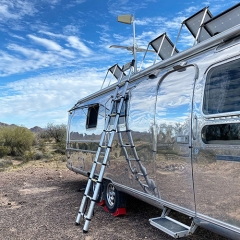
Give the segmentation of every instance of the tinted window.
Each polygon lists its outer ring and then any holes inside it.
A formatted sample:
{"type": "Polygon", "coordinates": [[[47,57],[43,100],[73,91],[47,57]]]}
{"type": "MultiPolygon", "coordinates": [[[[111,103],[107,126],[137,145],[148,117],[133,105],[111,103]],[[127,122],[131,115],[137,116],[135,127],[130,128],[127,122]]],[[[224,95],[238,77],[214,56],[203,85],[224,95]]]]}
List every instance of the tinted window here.
{"type": "Polygon", "coordinates": [[[208,125],[203,127],[202,132],[202,139],[205,144],[222,144],[235,145],[239,145],[240,143],[240,124],[238,123],[230,123],[228,124],[224,124],[208,125]]]}
{"type": "Polygon", "coordinates": [[[97,122],[98,116],[99,105],[95,105],[88,108],[87,122],[86,123],[86,128],[95,128],[97,126],[97,122]]]}
{"type": "Polygon", "coordinates": [[[204,95],[203,108],[203,114],[214,114],[231,112],[240,111],[240,60],[236,60],[213,68],[208,72],[206,82],[204,95]]]}

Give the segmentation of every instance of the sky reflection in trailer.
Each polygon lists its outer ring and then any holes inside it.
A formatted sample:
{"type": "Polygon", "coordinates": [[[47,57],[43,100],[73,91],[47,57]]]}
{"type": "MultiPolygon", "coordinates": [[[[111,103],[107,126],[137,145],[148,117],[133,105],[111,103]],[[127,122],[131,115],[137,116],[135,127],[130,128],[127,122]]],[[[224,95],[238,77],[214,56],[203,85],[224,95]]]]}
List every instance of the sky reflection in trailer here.
{"type": "MultiPolygon", "coordinates": [[[[136,40],[138,47],[146,48],[149,42],[166,31],[172,42],[175,42],[181,22],[204,7],[209,6],[213,16],[234,5],[236,1],[211,0],[207,1],[176,1],[144,0],[140,2],[136,0],[113,1],[77,0],[68,1],[60,0],[1,0],[0,15],[0,36],[1,40],[0,53],[0,103],[1,109],[0,122],[11,124],[23,125],[27,127],[32,127],[36,126],[45,127],[49,121],[56,124],[67,123],[67,112],[80,98],[99,90],[108,68],[116,63],[120,66],[132,60],[133,56],[127,50],[109,48],[110,45],[132,46],[132,26],[117,22],[117,15],[130,14],[135,15],[136,31],[136,40]]],[[[181,51],[189,47],[193,44],[193,39],[190,33],[184,28],[177,47],[181,51]]],[[[143,68],[151,65],[155,58],[155,54],[149,53],[143,64],[143,68]]],[[[139,66],[144,54],[139,52],[137,56],[139,66]]]]}

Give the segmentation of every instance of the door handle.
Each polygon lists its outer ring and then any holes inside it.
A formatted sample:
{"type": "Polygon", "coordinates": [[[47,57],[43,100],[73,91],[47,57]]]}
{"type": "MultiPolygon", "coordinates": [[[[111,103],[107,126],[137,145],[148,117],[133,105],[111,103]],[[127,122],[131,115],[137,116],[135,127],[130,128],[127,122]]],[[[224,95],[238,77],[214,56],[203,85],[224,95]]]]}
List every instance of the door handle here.
{"type": "Polygon", "coordinates": [[[197,138],[197,126],[198,120],[196,115],[195,114],[193,118],[192,131],[192,136],[193,140],[196,140],[197,138]]]}

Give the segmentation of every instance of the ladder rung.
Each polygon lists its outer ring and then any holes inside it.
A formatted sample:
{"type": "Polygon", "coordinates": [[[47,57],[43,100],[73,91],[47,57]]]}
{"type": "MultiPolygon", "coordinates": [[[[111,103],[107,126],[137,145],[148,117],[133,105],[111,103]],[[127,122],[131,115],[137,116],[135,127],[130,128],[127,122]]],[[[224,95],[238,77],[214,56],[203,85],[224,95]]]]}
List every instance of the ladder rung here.
{"type": "Polygon", "coordinates": [[[112,132],[117,130],[114,129],[110,129],[112,130],[103,130],[106,132],[112,132]]]}
{"type": "Polygon", "coordinates": [[[95,161],[94,163],[101,165],[102,165],[102,162],[95,161]]]}
{"type": "Polygon", "coordinates": [[[125,97],[121,96],[118,97],[112,100],[118,102],[120,100],[122,100],[120,99],[125,97]]]}
{"type": "Polygon", "coordinates": [[[137,159],[133,158],[129,158],[126,160],[133,161],[137,161],[137,159]]]}
{"type": "Polygon", "coordinates": [[[133,148],[136,147],[129,144],[123,144],[125,145],[121,145],[121,147],[131,147],[133,148]]]}
{"type": "Polygon", "coordinates": [[[124,133],[131,132],[131,130],[119,130],[118,133],[124,133]]]}
{"type": "Polygon", "coordinates": [[[92,201],[92,197],[88,195],[86,195],[84,196],[92,201]]]}
{"type": "Polygon", "coordinates": [[[117,115],[116,113],[112,113],[114,114],[109,114],[110,117],[113,117],[117,115]]]}
{"type": "Polygon", "coordinates": [[[88,216],[82,212],[79,212],[80,215],[84,217],[82,218],[86,218],[88,216]]]}

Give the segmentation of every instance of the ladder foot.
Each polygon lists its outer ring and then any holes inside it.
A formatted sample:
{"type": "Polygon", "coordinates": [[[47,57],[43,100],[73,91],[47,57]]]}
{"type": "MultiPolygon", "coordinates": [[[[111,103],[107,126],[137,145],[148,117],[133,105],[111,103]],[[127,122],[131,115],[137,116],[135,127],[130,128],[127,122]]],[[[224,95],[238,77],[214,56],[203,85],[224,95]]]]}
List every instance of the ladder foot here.
{"type": "Polygon", "coordinates": [[[83,234],[84,232],[85,234],[89,232],[85,230],[83,230],[83,234]]]}
{"type": "Polygon", "coordinates": [[[75,225],[78,226],[81,224],[76,222],[75,221],[75,225]]]}

